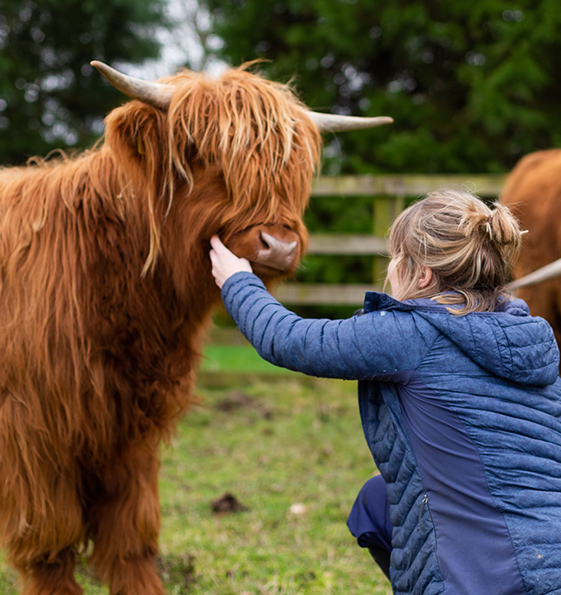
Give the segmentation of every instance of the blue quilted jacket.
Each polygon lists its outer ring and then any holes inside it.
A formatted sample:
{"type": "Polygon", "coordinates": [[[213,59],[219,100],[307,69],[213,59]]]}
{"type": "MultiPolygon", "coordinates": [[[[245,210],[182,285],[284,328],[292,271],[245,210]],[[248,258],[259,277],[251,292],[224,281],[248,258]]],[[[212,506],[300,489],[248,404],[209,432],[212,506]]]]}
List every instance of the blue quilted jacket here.
{"type": "Polygon", "coordinates": [[[391,579],[394,594],[513,595],[528,593],[534,595],[561,594],[561,384],[558,378],[559,353],[551,329],[543,319],[531,317],[524,301],[507,301],[499,312],[452,316],[445,307],[427,299],[399,302],[384,294],[367,293],[363,315],[340,321],[301,319],[273,299],[255,275],[238,272],[225,283],[222,293],[226,307],[242,331],[262,357],[276,365],[315,376],[358,380],[361,415],[365,435],[377,466],[386,481],[392,527],[391,579]]]}

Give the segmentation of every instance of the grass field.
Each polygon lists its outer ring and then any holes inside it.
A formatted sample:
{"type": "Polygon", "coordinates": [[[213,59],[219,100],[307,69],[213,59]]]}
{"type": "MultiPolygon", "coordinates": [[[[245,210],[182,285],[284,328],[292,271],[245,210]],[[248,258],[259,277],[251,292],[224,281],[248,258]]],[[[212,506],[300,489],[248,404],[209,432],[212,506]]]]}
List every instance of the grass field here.
{"type": "MultiPolygon", "coordinates": [[[[346,527],[346,517],[358,490],[374,470],[360,427],[355,383],[304,379],[301,375],[272,373],[268,366],[252,360],[252,355],[215,348],[208,351],[200,382],[233,369],[237,372],[227,387],[200,386],[201,405],[182,419],[171,445],[163,448],[160,486],[163,523],[160,542],[162,575],[169,595],[330,594],[391,594],[389,584],[364,550],[358,548],[346,527]],[[210,503],[228,492],[247,510],[215,515],[210,503]]],[[[100,585],[84,564],[79,564],[78,577],[86,595],[106,595],[109,591],[100,585]]],[[[0,557],[0,594],[17,594],[14,574],[0,557]]]]}

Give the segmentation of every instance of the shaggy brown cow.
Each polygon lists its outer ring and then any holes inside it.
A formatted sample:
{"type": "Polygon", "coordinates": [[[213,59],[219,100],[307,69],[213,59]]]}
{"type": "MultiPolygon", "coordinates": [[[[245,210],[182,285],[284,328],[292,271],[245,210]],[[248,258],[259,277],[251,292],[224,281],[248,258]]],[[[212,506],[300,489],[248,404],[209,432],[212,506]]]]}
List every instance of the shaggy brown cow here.
{"type": "MultiPolygon", "coordinates": [[[[561,150],[552,149],[533,153],[526,156],[517,164],[508,177],[501,195],[501,203],[509,206],[519,219],[524,229],[529,231],[524,236],[522,251],[514,270],[514,279],[519,279],[541,267],[561,258],[561,227],[559,223],[559,214],[561,207],[561,150]]],[[[527,302],[533,314],[544,317],[553,327],[558,344],[561,345],[561,283],[558,277],[532,285],[521,287],[518,291],[518,295],[527,302]]]]}
{"type": "MultiPolygon", "coordinates": [[[[267,280],[293,272],[307,241],[302,218],[320,148],[320,128],[332,126],[330,118],[307,111],[285,86],[269,82],[242,69],[228,71],[214,81],[186,71],[159,83],[141,84],[97,63],[97,67],[124,92],[143,101],[130,101],[107,116],[105,142],[96,149],[78,156],[0,171],[0,537],[21,577],[26,595],[76,595],[82,592],[73,577],[75,551],[83,543],[93,542],[92,560],[113,595],[159,595],[164,593],[154,565],[160,521],[157,484],[159,442],[173,430],[176,419],[194,400],[192,390],[201,337],[219,293],[210,273],[209,238],[218,232],[232,249],[252,262],[257,273],[267,280]]],[[[388,122],[371,118],[370,125],[388,122]]],[[[342,126],[336,118],[331,129],[342,126]]]]}

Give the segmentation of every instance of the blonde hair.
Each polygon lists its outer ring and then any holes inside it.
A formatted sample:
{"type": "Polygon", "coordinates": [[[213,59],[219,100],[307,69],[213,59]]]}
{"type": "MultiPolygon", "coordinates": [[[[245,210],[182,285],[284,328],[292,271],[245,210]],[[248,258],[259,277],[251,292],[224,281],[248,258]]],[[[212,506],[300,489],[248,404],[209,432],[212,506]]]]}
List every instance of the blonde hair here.
{"type": "Polygon", "coordinates": [[[507,207],[496,203],[491,209],[475,195],[466,191],[444,190],[429,193],[425,198],[415,203],[400,214],[391,227],[389,238],[389,250],[400,286],[395,297],[400,300],[425,297],[429,297],[442,304],[464,304],[463,308],[447,308],[453,314],[462,315],[475,311],[493,311],[499,301],[511,297],[504,285],[509,281],[511,268],[519,252],[522,232],[517,221],[507,207]],[[417,285],[426,266],[431,269],[433,276],[429,285],[421,290],[417,285]]]}

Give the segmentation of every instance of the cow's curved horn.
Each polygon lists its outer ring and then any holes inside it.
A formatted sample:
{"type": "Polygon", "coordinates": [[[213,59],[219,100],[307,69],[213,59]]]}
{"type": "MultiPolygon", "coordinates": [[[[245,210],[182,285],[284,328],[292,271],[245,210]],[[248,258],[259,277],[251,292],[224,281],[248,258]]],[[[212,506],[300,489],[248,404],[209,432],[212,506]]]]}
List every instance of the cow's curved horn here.
{"type": "Polygon", "coordinates": [[[321,132],[337,132],[364,129],[392,123],[393,119],[390,117],[380,116],[382,117],[360,117],[318,113],[320,112],[307,111],[309,116],[321,132]]]}
{"type": "Polygon", "coordinates": [[[511,290],[517,289],[525,286],[539,283],[561,275],[561,258],[546,265],[527,275],[508,284],[506,287],[511,290]]]}
{"type": "Polygon", "coordinates": [[[146,81],[130,76],[123,74],[102,62],[95,60],[90,62],[91,66],[95,67],[107,80],[110,84],[129,97],[133,99],[137,99],[152,106],[162,109],[167,109],[170,103],[174,88],[173,86],[161,83],[146,81]]]}

